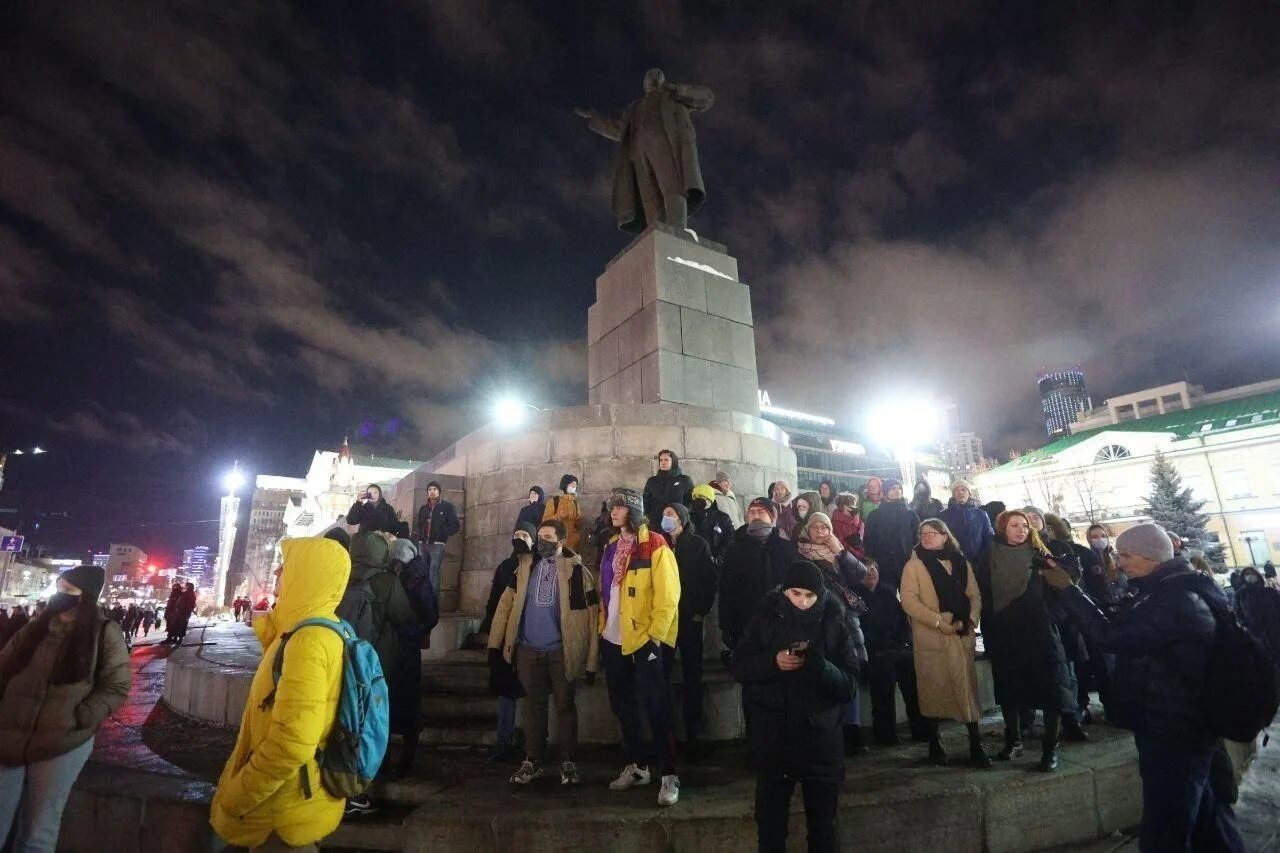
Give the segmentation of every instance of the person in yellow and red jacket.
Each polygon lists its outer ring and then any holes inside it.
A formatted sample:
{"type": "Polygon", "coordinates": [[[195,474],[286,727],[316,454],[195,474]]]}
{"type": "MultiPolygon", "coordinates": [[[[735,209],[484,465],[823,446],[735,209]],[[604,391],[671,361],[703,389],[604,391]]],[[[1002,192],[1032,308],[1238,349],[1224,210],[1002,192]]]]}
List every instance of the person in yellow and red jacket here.
{"type": "Polygon", "coordinates": [[[645,522],[643,496],[637,491],[623,488],[607,503],[614,532],[602,554],[600,586],[602,594],[599,657],[604,664],[611,708],[619,721],[628,764],[610,785],[611,790],[621,791],[651,783],[651,768],[660,771],[659,805],[675,805],[679,796],[679,781],[674,767],[673,712],[666,676],[667,659],[673,654],[678,632],[678,609],[681,591],[679,573],[674,553],[660,532],[649,530],[645,522]],[[641,727],[641,708],[648,720],[653,740],[652,749],[644,744],[641,727]]]}
{"type": "Polygon", "coordinates": [[[280,682],[273,686],[273,665],[280,636],[308,617],[336,620],[335,610],[347,585],[351,563],[346,549],[328,538],[301,538],[284,541],[276,608],[255,616],[252,626],[265,651],[251,685],[236,744],[221,776],[211,807],[211,826],[225,842],[254,849],[316,849],[317,843],[333,832],[343,818],[345,800],[331,795],[322,785],[316,754],[328,741],[338,709],[345,649],[339,634],[320,627],[299,631],[286,645],[280,682]],[[263,707],[274,686],[274,702],[263,707]]]}

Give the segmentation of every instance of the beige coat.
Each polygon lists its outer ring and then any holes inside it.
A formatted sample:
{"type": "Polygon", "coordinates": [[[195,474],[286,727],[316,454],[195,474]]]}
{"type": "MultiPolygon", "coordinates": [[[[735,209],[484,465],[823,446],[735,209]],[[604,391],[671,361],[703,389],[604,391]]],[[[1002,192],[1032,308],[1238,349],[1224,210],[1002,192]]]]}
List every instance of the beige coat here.
{"type": "MultiPolygon", "coordinates": [[[[900,589],[902,606],[911,620],[920,709],[923,716],[969,722],[979,721],[982,715],[975,664],[975,638],[972,630],[965,636],[945,635],[937,623],[947,621],[939,612],[939,601],[927,569],[914,554],[905,566],[900,589]]],[[[978,623],[981,615],[981,597],[974,573],[970,570],[965,593],[970,602],[972,623],[978,623]]],[[[950,569],[950,562],[943,560],[942,564],[950,569]]]]}
{"type": "MultiPolygon", "coordinates": [[[[580,558],[570,550],[564,548],[557,560],[561,637],[566,681],[573,681],[588,672],[596,673],[598,663],[598,635],[596,624],[599,618],[599,594],[594,576],[583,566],[580,558]]],[[[488,643],[489,649],[502,649],[505,660],[513,666],[532,567],[535,555],[526,554],[519,557],[513,585],[504,590],[495,611],[488,643]]]]}

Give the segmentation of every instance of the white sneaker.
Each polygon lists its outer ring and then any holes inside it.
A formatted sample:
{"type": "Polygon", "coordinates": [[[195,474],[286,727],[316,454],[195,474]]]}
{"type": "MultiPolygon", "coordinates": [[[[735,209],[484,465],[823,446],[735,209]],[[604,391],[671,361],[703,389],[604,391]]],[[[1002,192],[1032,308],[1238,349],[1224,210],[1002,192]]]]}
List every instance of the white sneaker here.
{"type": "Polygon", "coordinates": [[[522,763],[519,769],[510,777],[509,783],[519,785],[526,785],[542,775],[542,769],[529,760],[525,759],[522,763]]]}
{"type": "Polygon", "coordinates": [[[669,806],[674,805],[678,802],[680,789],[680,783],[677,775],[662,775],[660,790],[658,796],[658,804],[661,806],[669,806]]]}
{"type": "Polygon", "coordinates": [[[648,785],[651,780],[650,771],[646,768],[641,768],[633,763],[626,766],[619,775],[609,786],[610,790],[617,791],[624,791],[636,786],[648,785]]]}

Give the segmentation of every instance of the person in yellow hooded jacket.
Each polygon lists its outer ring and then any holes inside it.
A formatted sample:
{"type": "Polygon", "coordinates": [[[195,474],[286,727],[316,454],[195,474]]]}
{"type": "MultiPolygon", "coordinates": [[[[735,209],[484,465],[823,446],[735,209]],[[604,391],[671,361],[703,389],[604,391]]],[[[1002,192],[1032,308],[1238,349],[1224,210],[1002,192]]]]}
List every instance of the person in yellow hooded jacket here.
{"type": "Polygon", "coordinates": [[[211,825],[223,841],[255,850],[312,850],[337,828],[343,817],[344,799],[331,795],[320,783],[316,752],[326,744],[336,718],[342,679],[345,646],[337,633],[321,628],[301,631],[286,644],[280,683],[273,685],[273,664],[282,635],[307,618],[337,619],[335,610],[347,585],[351,565],[349,555],[339,543],[325,538],[298,538],[283,542],[283,566],[278,572],[276,608],[254,618],[252,627],[263,646],[263,657],[252,682],[236,744],[220,778],[211,807],[211,825]],[[274,702],[263,707],[274,686],[274,702]]]}
{"type": "Polygon", "coordinates": [[[681,591],[679,571],[674,553],[660,533],[646,526],[641,493],[621,488],[607,504],[615,533],[604,549],[601,565],[600,658],[604,665],[611,709],[619,721],[628,764],[609,787],[616,792],[651,783],[651,765],[662,773],[658,803],[667,807],[679,801],[679,781],[674,768],[673,715],[671,698],[666,677],[667,662],[674,651],[678,632],[678,609],[681,591]],[[641,728],[641,708],[648,719],[653,744],[651,749],[644,744],[641,728]]]}

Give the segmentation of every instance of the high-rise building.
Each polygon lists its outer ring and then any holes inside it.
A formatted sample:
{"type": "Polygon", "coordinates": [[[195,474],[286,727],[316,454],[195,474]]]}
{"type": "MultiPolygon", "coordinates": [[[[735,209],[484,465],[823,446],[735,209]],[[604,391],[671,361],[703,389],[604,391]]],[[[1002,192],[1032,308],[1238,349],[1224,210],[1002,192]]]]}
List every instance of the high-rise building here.
{"type": "Polygon", "coordinates": [[[1091,405],[1085,386],[1085,375],[1080,366],[1067,369],[1041,370],[1038,375],[1038,383],[1047,433],[1052,439],[1070,434],[1072,425],[1079,413],[1089,411],[1091,405]]]}
{"type": "Polygon", "coordinates": [[[269,593],[272,587],[275,554],[278,543],[285,533],[285,509],[292,503],[299,506],[306,492],[306,479],[266,475],[257,475],[251,504],[243,574],[233,584],[237,590],[241,590],[254,601],[269,593]]]}
{"type": "Polygon", "coordinates": [[[209,546],[199,545],[191,549],[184,550],[182,562],[179,573],[185,577],[197,587],[202,586],[204,581],[209,577],[210,556],[209,551],[209,546]]]}
{"type": "Polygon", "coordinates": [[[983,440],[974,432],[957,432],[945,436],[940,443],[940,452],[943,460],[953,477],[968,477],[986,468],[983,450],[983,440]]]}
{"type": "MultiPolygon", "coordinates": [[[[114,543],[110,546],[108,558],[105,568],[105,576],[106,586],[111,589],[126,589],[141,583],[141,573],[146,570],[147,554],[135,545],[124,543],[114,543]]],[[[104,595],[104,601],[109,597],[104,595]]]]}
{"type": "Polygon", "coordinates": [[[92,558],[92,565],[104,568],[105,569],[108,563],[110,557],[110,553],[101,553],[99,554],[94,554],[92,558]]]}

